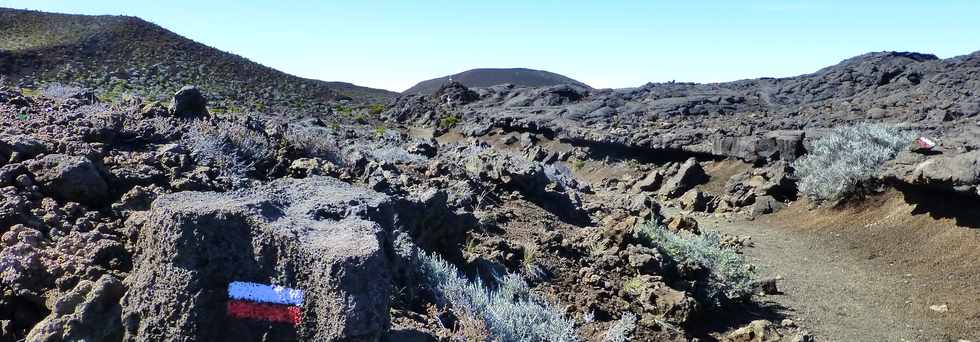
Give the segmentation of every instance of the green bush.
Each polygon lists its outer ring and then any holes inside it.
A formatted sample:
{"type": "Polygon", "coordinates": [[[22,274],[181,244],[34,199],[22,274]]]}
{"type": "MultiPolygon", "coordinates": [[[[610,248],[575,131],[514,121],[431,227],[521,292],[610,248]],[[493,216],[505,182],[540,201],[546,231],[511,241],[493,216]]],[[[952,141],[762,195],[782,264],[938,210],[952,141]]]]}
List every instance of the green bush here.
{"type": "Polygon", "coordinates": [[[439,123],[440,127],[446,128],[450,128],[455,126],[460,122],[460,118],[458,116],[454,115],[450,115],[440,119],[439,123]]]}
{"type": "Polygon", "coordinates": [[[648,246],[659,249],[663,255],[675,263],[689,266],[693,268],[706,270],[708,274],[706,281],[695,294],[702,302],[706,302],[719,307],[727,301],[736,300],[745,298],[751,294],[752,284],[755,276],[750,265],[733,249],[721,245],[721,236],[716,232],[707,231],[699,235],[682,235],[673,233],[657,223],[649,223],[638,226],[637,231],[639,236],[645,241],[648,246]]]}
{"type": "Polygon", "coordinates": [[[368,106],[369,113],[374,116],[380,115],[385,109],[385,105],[381,104],[372,104],[368,106]]]}
{"type": "Polygon", "coordinates": [[[336,108],[337,113],[343,116],[348,117],[346,116],[351,116],[353,112],[353,108],[345,106],[341,106],[336,108]]]}
{"type": "Polygon", "coordinates": [[[838,201],[856,193],[866,181],[880,176],[882,163],[894,158],[899,151],[913,142],[916,133],[891,126],[876,124],[860,124],[853,126],[836,128],[827,135],[814,142],[808,154],[793,163],[796,175],[799,179],[798,186],[801,192],[809,198],[818,202],[831,201],[838,201]]]}

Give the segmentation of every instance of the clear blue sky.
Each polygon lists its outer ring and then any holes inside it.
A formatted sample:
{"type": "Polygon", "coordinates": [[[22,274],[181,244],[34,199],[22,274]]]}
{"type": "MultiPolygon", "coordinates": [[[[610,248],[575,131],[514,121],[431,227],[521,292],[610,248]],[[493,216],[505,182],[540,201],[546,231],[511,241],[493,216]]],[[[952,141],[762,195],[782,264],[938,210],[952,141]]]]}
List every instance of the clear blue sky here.
{"type": "Polygon", "coordinates": [[[419,81],[478,67],[524,67],[554,71],[599,87],[632,87],[651,81],[715,82],[766,76],[788,76],[808,73],[861,53],[886,50],[928,52],[944,58],[980,50],[980,2],[976,1],[668,1],[540,1],[480,0],[428,1],[388,0],[306,1],[194,0],[139,1],[107,0],[0,0],[0,6],[85,14],[121,14],[139,16],[185,36],[296,75],[331,81],[341,81],[400,91],[419,81]]]}

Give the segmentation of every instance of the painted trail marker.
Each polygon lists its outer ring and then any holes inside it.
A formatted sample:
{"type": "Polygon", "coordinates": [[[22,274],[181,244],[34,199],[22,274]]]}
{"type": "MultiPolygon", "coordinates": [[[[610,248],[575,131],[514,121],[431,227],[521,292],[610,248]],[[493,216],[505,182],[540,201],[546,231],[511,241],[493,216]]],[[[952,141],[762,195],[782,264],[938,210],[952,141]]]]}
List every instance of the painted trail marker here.
{"type": "Polygon", "coordinates": [[[229,300],[227,309],[230,316],[237,318],[254,319],[275,322],[290,323],[297,326],[300,322],[300,307],[303,301],[303,291],[286,287],[246,282],[231,282],[228,287],[228,294],[229,300]]]}
{"type": "Polygon", "coordinates": [[[925,150],[929,150],[933,149],[936,145],[936,143],[930,139],[925,137],[919,137],[915,142],[918,147],[919,148],[925,150]]]}

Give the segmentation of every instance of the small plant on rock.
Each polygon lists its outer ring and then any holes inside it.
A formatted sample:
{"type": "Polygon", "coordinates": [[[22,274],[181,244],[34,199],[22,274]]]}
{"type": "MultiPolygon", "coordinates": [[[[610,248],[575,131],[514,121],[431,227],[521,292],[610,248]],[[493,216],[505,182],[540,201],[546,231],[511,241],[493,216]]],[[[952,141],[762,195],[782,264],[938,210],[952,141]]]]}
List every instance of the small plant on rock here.
{"type": "Polygon", "coordinates": [[[622,288],[623,291],[628,294],[634,296],[641,296],[646,289],[650,286],[642,276],[634,276],[624,281],[622,288]]]}
{"type": "Polygon", "coordinates": [[[605,241],[601,239],[592,242],[589,246],[589,255],[593,257],[597,257],[601,256],[606,253],[609,249],[605,241]]]}

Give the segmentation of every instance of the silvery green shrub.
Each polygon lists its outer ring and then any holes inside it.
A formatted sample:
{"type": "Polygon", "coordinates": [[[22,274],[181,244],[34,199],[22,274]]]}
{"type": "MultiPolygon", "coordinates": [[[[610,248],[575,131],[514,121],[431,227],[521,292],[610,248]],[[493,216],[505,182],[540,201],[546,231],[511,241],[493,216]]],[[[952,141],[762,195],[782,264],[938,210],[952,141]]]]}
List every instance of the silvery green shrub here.
{"type": "Polygon", "coordinates": [[[808,154],[793,163],[796,175],[799,179],[798,187],[801,193],[818,202],[837,201],[857,192],[863,182],[880,176],[882,163],[894,158],[899,151],[913,142],[916,134],[896,127],[879,124],[859,124],[852,126],[836,128],[827,135],[815,141],[810,148],[808,154]]]}
{"type": "Polygon", "coordinates": [[[273,146],[269,139],[261,133],[242,125],[231,122],[212,123],[205,121],[193,122],[182,138],[182,142],[190,151],[192,156],[200,163],[216,168],[219,173],[219,177],[234,186],[240,185],[245,180],[248,173],[254,170],[257,162],[274,157],[273,146]]]}
{"type": "Polygon", "coordinates": [[[636,326],[637,318],[633,313],[627,312],[608,330],[604,338],[603,342],[625,342],[629,340],[628,337],[632,333],[636,326]]]}
{"type": "Polygon", "coordinates": [[[561,311],[552,306],[543,299],[531,293],[528,285],[520,276],[512,274],[501,277],[495,290],[487,288],[480,280],[470,281],[459,273],[456,267],[439,257],[421,252],[418,253],[421,270],[426,280],[427,285],[432,291],[438,305],[447,306],[458,312],[483,321],[495,341],[556,341],[560,342],[577,340],[573,321],[565,317],[561,311]]]}
{"type": "Polygon", "coordinates": [[[709,271],[707,282],[700,293],[696,293],[700,300],[719,307],[726,301],[744,298],[751,294],[753,281],[755,276],[750,265],[733,249],[721,245],[721,237],[717,232],[709,231],[704,232],[700,235],[683,235],[672,232],[656,222],[652,222],[637,226],[637,233],[649,246],[659,249],[664,256],[676,263],[689,265],[709,271]]]}

